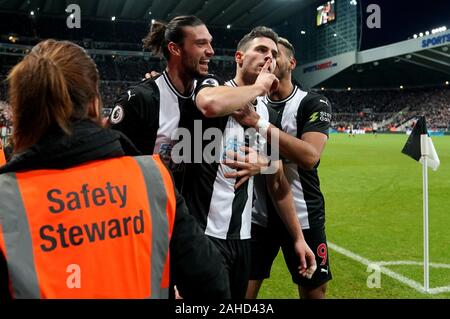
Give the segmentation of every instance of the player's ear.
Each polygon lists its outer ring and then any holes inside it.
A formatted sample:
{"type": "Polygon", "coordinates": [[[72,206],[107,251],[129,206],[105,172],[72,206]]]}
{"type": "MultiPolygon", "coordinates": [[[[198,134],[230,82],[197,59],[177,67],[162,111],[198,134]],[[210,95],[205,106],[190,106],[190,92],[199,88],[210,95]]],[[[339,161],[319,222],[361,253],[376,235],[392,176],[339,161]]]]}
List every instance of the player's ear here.
{"type": "Polygon", "coordinates": [[[179,46],[175,43],[173,42],[169,42],[168,45],[168,49],[170,53],[171,54],[177,56],[181,56],[181,50],[179,46]]]}
{"type": "Polygon", "coordinates": [[[238,64],[242,64],[243,60],[244,53],[241,51],[236,51],[235,56],[235,62],[238,64]]]}
{"type": "Polygon", "coordinates": [[[296,67],[297,62],[295,58],[293,57],[292,56],[289,60],[290,70],[293,71],[296,67]]]}

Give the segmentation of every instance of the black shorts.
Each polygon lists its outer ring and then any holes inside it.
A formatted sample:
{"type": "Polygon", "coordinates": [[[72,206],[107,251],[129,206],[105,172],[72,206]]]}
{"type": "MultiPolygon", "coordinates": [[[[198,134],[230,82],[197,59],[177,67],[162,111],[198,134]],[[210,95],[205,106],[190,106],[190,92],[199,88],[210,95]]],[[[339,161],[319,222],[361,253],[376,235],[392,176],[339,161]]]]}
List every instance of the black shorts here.
{"type": "Polygon", "coordinates": [[[208,236],[209,238],[216,246],[222,254],[229,279],[231,295],[231,299],[244,299],[246,293],[250,271],[250,239],[242,240],[226,240],[208,236]]]}
{"type": "Polygon", "coordinates": [[[307,243],[316,256],[317,269],[312,278],[308,279],[303,277],[298,273],[299,259],[295,252],[294,248],[293,241],[288,232],[283,225],[275,228],[272,227],[268,228],[252,223],[251,256],[250,280],[262,280],[270,277],[270,272],[273,262],[281,248],[283,252],[284,258],[292,277],[292,281],[298,285],[313,288],[318,287],[332,279],[331,269],[330,271],[328,248],[326,239],[325,228],[321,227],[303,230],[304,237],[307,243]]]}

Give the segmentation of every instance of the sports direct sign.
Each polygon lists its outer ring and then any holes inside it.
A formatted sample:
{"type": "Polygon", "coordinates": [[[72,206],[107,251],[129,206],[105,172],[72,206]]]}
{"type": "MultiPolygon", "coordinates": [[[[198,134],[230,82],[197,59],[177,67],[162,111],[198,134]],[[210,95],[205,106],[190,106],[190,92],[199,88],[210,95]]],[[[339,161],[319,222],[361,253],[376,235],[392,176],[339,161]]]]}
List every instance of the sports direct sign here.
{"type": "Polygon", "coordinates": [[[336,62],[328,61],[326,61],[326,62],[310,66],[303,68],[303,73],[313,72],[315,71],[322,70],[338,66],[336,62]]]}
{"type": "Polygon", "coordinates": [[[441,35],[440,35],[430,38],[422,40],[422,48],[426,48],[446,43],[450,43],[450,33],[447,34],[441,35]]]}

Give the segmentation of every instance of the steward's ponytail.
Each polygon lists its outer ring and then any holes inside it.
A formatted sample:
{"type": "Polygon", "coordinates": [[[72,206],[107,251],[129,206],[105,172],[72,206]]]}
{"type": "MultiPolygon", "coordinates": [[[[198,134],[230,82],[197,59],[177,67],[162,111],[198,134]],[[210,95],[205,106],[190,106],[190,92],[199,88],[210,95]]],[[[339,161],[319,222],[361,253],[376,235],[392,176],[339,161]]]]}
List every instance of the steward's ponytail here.
{"type": "Polygon", "coordinates": [[[15,152],[20,152],[38,142],[51,126],[57,126],[66,134],[70,134],[72,120],[88,118],[90,104],[99,98],[98,84],[99,78],[97,69],[94,62],[81,47],[66,41],[47,40],[38,44],[20,63],[13,68],[8,77],[9,83],[9,100],[13,115],[13,135],[15,152]]]}
{"type": "Polygon", "coordinates": [[[69,133],[68,123],[70,118],[73,107],[68,90],[66,81],[63,74],[57,65],[47,57],[38,56],[32,52],[20,63],[12,70],[9,76],[9,83],[10,87],[9,94],[10,102],[13,108],[14,144],[16,149],[21,149],[25,146],[34,144],[47,130],[52,123],[56,123],[64,132],[69,133]]]}

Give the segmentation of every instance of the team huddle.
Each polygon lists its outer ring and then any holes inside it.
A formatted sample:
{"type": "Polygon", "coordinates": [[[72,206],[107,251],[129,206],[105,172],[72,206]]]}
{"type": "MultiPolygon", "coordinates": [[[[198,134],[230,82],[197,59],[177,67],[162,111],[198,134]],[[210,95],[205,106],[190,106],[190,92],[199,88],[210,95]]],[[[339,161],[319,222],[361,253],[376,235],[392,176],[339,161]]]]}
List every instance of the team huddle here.
{"type": "Polygon", "coordinates": [[[325,207],[317,170],[327,140],[331,117],[331,105],[324,96],[302,90],[291,77],[296,64],[294,47],[268,27],[255,27],[239,41],[235,55],[236,72],[232,80],[208,73],[208,64],[213,56],[212,37],[204,23],[195,16],[177,16],[167,24],[155,22],[143,42],[145,48],[164,56],[168,65],[162,73],[150,72],[144,81],[128,88],[119,96],[107,121],[103,118],[99,88],[100,78],[95,62],[82,47],[68,41],[45,40],[36,45],[10,72],[8,77],[13,129],[13,152],[4,165],[0,163],[0,300],[11,298],[138,298],[233,299],[256,298],[264,279],[269,277],[273,263],[281,247],[287,267],[302,298],[324,298],[331,275],[325,230],[325,207]]]}
{"type": "MultiPolygon", "coordinates": [[[[212,37],[204,23],[194,16],[178,16],[167,24],[153,23],[149,34],[144,40],[144,47],[156,54],[162,53],[167,61],[167,68],[160,74],[156,74],[129,88],[118,99],[109,118],[110,127],[125,134],[142,154],[159,154],[171,171],[177,188],[184,198],[188,209],[223,258],[231,298],[256,298],[263,280],[269,277],[271,266],[281,247],[289,270],[302,298],[325,298],[326,284],[331,278],[325,231],[325,210],[317,170],[328,136],[331,118],[331,105],[324,96],[302,90],[292,79],[292,72],[296,67],[294,47],[285,39],[280,37],[271,29],[264,27],[255,28],[240,40],[235,54],[236,72],[234,79],[223,79],[218,75],[208,74],[208,63],[213,56],[212,37]],[[193,145],[201,147],[199,154],[212,154],[199,159],[193,145]],[[180,139],[180,129],[189,132],[188,138],[180,139]],[[181,143],[190,146],[184,148],[181,155],[177,151],[181,143]],[[216,136],[216,143],[208,143],[216,136]]],[[[182,285],[183,277],[172,276],[174,286],[182,285]]]]}

